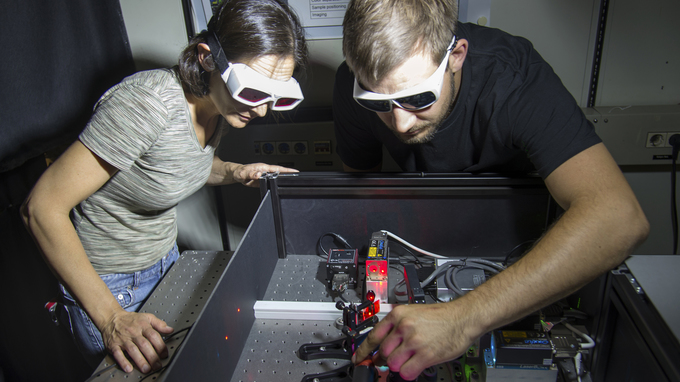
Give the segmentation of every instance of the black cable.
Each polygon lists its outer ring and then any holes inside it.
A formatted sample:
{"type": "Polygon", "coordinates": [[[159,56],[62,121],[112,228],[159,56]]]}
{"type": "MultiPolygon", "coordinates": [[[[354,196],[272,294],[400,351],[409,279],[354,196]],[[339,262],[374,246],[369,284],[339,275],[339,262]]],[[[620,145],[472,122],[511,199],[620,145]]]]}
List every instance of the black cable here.
{"type": "Polygon", "coordinates": [[[434,262],[425,262],[421,261],[416,258],[413,259],[410,257],[405,256],[401,255],[397,255],[398,263],[402,265],[408,264],[412,264],[417,268],[415,269],[420,269],[426,267],[430,267],[434,266],[434,262]]]}
{"type": "Polygon", "coordinates": [[[510,265],[508,263],[518,249],[528,244],[532,244],[536,241],[534,240],[528,240],[519,244],[509,251],[505,258],[503,262],[504,265],[506,266],[510,265]]]}
{"type": "MultiPolygon", "coordinates": [[[[421,267],[423,266],[423,264],[416,254],[415,254],[407,247],[401,243],[397,241],[396,243],[400,245],[400,247],[406,251],[408,255],[410,255],[414,258],[414,262],[416,266],[417,265],[421,267]]],[[[394,242],[390,241],[389,244],[391,244],[394,242]]]]}
{"type": "MultiPolygon", "coordinates": [[[[447,288],[456,295],[461,296],[466,293],[459,284],[457,280],[457,274],[462,271],[468,269],[478,269],[485,272],[485,278],[488,277],[487,273],[492,275],[497,274],[504,270],[506,267],[488,260],[472,258],[465,259],[461,259],[464,263],[455,265],[451,262],[447,262],[437,269],[433,274],[436,272],[437,279],[441,273],[444,273],[443,277],[443,281],[447,288]]],[[[423,282],[420,287],[424,287],[423,282]]]]}
{"type": "Polygon", "coordinates": [[[323,238],[327,236],[331,236],[335,239],[336,239],[344,245],[346,249],[350,249],[353,248],[343,237],[336,233],[332,232],[328,232],[323,234],[319,237],[317,244],[317,248],[319,252],[316,254],[322,258],[327,258],[329,254],[328,253],[323,246],[322,243],[323,238]],[[325,254],[325,257],[321,254],[321,253],[325,254]]]}
{"type": "Polygon", "coordinates": [[[179,330],[175,331],[164,338],[165,343],[166,342],[182,332],[190,330],[192,327],[192,325],[190,325],[179,330]]]}
{"type": "Polygon", "coordinates": [[[342,293],[338,293],[337,297],[341,299],[343,302],[348,303],[350,302],[344,297],[344,290],[342,293]]]}
{"type": "Polygon", "coordinates": [[[678,224],[676,200],[676,165],[679,149],[680,151],[680,134],[676,134],[671,136],[669,143],[673,146],[672,153],[671,185],[671,212],[673,236],[673,249],[672,253],[677,255],[678,239],[678,224]]]}
{"type": "MultiPolygon", "coordinates": [[[[165,371],[172,361],[179,350],[179,346],[181,346],[184,342],[182,341],[171,357],[168,361],[165,366],[161,367],[158,371],[152,372],[148,374],[139,380],[139,382],[141,382],[154,375],[157,375],[165,371]]],[[[182,332],[190,330],[193,326],[189,326],[174,332],[167,337],[164,338],[165,343],[166,342],[182,332]]]]}
{"type": "Polygon", "coordinates": [[[435,301],[441,303],[443,303],[446,302],[440,299],[436,296],[436,293],[431,290],[426,290],[425,293],[426,293],[435,301]]]}

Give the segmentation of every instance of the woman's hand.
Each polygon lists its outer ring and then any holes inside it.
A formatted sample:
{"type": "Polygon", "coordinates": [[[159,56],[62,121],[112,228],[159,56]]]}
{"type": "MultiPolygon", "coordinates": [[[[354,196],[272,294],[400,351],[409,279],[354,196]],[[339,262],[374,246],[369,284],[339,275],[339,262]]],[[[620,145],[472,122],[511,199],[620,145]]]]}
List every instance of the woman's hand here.
{"type": "Polygon", "coordinates": [[[262,163],[242,164],[230,162],[224,162],[214,155],[213,162],[210,176],[206,185],[216,186],[214,185],[224,185],[236,183],[240,183],[247,186],[254,187],[259,187],[259,178],[266,173],[295,173],[299,171],[296,169],[262,163]]]}
{"type": "Polygon", "coordinates": [[[252,164],[240,165],[236,167],[233,173],[233,178],[235,181],[250,187],[258,187],[259,183],[258,179],[265,173],[296,173],[298,170],[275,165],[270,165],[263,163],[254,163],[252,164]]]}
{"type": "Polygon", "coordinates": [[[160,359],[168,358],[168,351],[161,334],[167,335],[173,332],[173,328],[167,325],[164,321],[149,313],[135,313],[122,310],[112,316],[108,322],[101,329],[102,339],[107,350],[114,358],[120,367],[127,373],[132,371],[133,367],[125,354],[133,361],[140,371],[146,374],[152,371],[158,371],[162,366],[160,359]]]}

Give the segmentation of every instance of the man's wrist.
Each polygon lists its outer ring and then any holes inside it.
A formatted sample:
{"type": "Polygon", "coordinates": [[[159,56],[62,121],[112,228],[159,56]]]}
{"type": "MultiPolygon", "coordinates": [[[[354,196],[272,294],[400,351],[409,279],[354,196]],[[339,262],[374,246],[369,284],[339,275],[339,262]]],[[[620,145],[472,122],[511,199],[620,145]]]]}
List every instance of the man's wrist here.
{"type": "Polygon", "coordinates": [[[473,290],[469,292],[465,295],[447,304],[452,314],[462,319],[466,323],[461,327],[466,331],[465,335],[473,341],[477,339],[486,333],[495,328],[493,320],[494,314],[490,311],[483,296],[473,290]]]}

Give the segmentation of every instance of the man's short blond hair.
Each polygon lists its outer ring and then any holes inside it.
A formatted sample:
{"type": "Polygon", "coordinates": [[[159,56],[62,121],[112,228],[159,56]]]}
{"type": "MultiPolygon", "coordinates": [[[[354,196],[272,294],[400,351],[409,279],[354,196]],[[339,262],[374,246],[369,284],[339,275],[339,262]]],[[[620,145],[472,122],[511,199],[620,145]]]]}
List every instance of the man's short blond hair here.
{"type": "Polygon", "coordinates": [[[366,85],[379,83],[389,73],[416,53],[424,53],[432,57],[433,63],[438,64],[441,60],[456,31],[457,17],[457,0],[350,0],[343,23],[343,52],[346,60],[359,82],[366,85]]]}

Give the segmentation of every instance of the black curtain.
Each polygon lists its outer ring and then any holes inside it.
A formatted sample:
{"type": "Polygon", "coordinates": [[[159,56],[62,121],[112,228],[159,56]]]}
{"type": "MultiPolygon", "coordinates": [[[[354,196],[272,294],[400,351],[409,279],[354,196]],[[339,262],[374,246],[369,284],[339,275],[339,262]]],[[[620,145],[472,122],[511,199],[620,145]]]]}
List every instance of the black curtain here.
{"type": "Polygon", "coordinates": [[[46,265],[20,219],[19,207],[46,167],[43,153],[50,151],[57,153],[76,138],[89,118],[94,104],[104,91],[135,70],[118,0],[68,0],[64,1],[30,0],[0,0],[0,288],[3,292],[3,307],[0,316],[0,382],[27,381],[84,381],[92,371],[83,360],[63,326],[55,327],[43,305],[57,294],[57,281],[46,265]]]}
{"type": "Polygon", "coordinates": [[[66,1],[30,0],[1,0],[0,21],[0,172],[17,167],[29,159],[74,140],[85,124],[98,97],[106,90],[134,70],[126,32],[118,0],[70,0],[66,1]]]}

